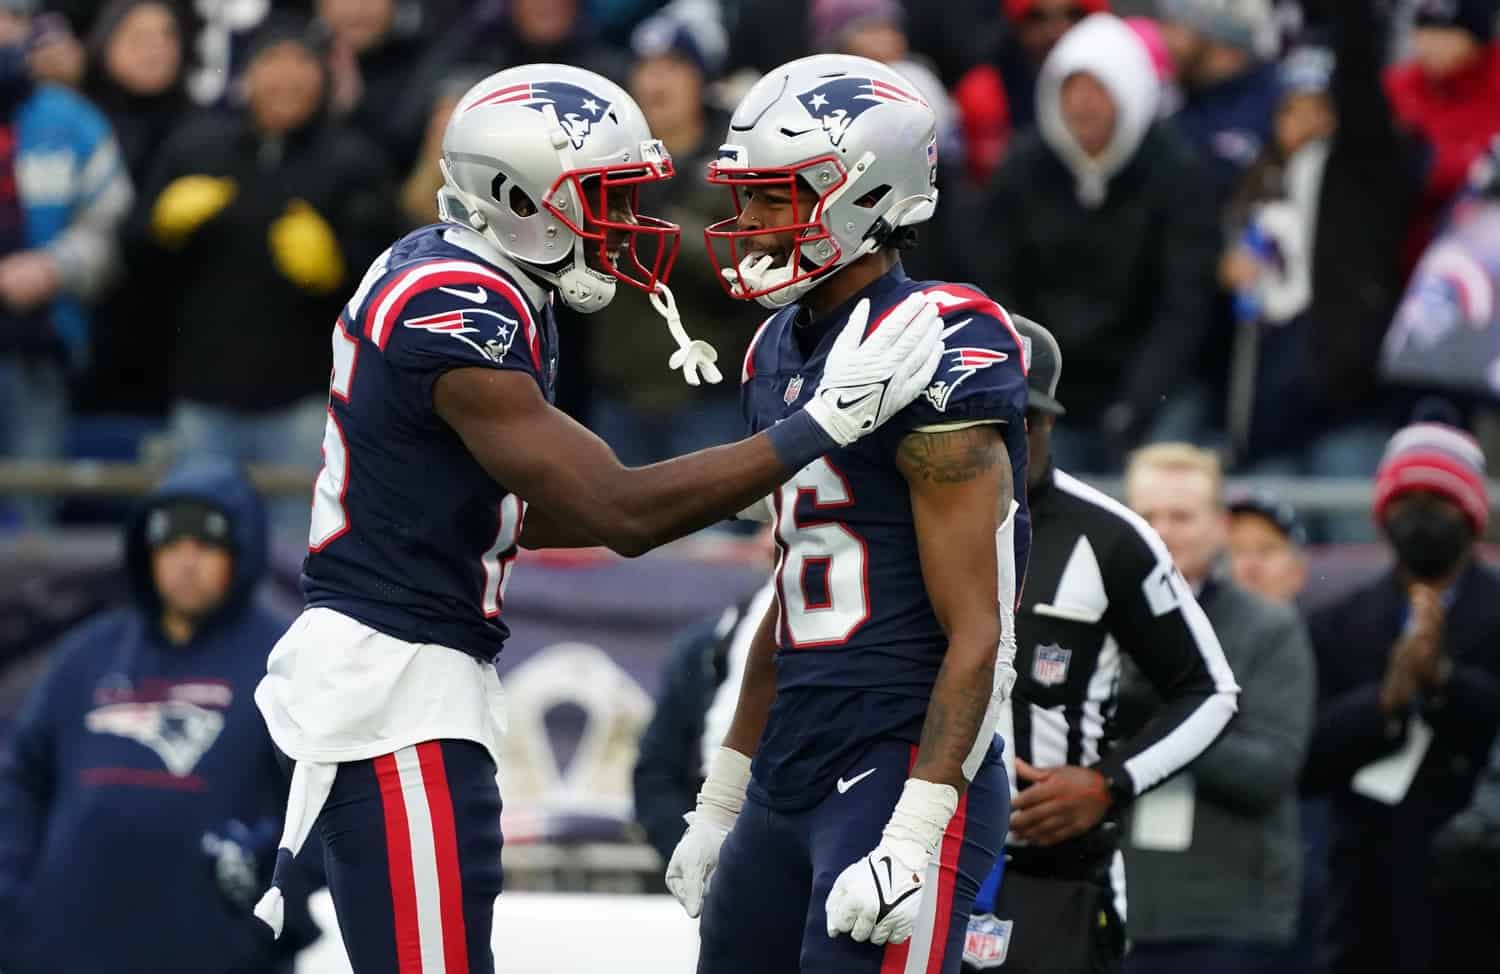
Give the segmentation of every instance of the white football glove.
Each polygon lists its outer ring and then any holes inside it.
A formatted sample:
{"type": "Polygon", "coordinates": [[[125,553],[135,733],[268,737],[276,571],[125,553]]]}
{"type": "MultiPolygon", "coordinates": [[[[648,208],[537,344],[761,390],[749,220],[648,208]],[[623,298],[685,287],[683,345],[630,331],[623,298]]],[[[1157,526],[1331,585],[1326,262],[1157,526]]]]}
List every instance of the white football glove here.
{"type": "Polygon", "coordinates": [[[847,446],[880,426],[917,397],[928,386],[942,359],[941,321],[937,307],[925,295],[915,292],[890,311],[869,338],[864,337],[870,309],[869,299],[859,301],[829,351],[820,385],[805,410],[816,423],[841,446],[847,446]]]}
{"type": "Polygon", "coordinates": [[[695,810],[685,816],[689,827],[673,851],[665,876],[666,886],[691,918],[699,916],[719,857],[719,852],[742,807],[750,775],[750,758],[730,748],[720,747],[710,765],[708,775],[698,795],[695,810]]]}
{"type": "Polygon", "coordinates": [[[875,849],[846,868],[835,881],[825,905],[827,932],[831,938],[847,932],[853,940],[875,944],[902,943],[911,937],[920,909],[928,870],[958,803],[956,788],[913,778],[906,780],[901,797],[875,849]]]}

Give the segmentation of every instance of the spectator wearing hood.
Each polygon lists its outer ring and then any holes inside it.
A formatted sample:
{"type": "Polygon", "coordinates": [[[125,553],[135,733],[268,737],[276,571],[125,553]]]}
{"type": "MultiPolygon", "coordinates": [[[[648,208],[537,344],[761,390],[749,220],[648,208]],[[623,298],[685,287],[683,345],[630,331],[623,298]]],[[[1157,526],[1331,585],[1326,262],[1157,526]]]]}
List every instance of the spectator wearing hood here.
{"type": "Polygon", "coordinates": [[[993,21],[988,30],[978,26],[977,61],[953,82],[953,98],[959,113],[965,142],[966,164],[970,180],[977,185],[985,185],[1000,162],[1013,133],[1030,129],[1035,123],[1035,92],[1037,76],[1048,54],[1065,33],[1091,13],[1108,12],[1108,0],[1005,0],[997,3],[1004,15],[993,21]]]}
{"type": "Polygon", "coordinates": [[[1329,974],[1464,974],[1494,970],[1493,954],[1469,954],[1473,904],[1434,892],[1432,846],[1437,831],[1470,802],[1500,722],[1500,576],[1479,561],[1475,548],[1489,517],[1484,454],[1472,436],[1446,424],[1423,422],[1408,426],[1391,437],[1374,482],[1374,519],[1393,552],[1395,564],[1369,583],[1310,617],[1321,700],[1303,780],[1304,794],[1327,793],[1331,801],[1330,895],[1326,958],[1329,974]]]}
{"type": "Polygon", "coordinates": [[[1427,141],[1431,148],[1431,159],[1422,196],[1405,253],[1409,270],[1435,232],[1442,212],[1462,186],[1471,163],[1486,150],[1492,137],[1500,131],[1500,49],[1493,40],[1500,5],[1494,0],[1418,0],[1411,40],[1412,59],[1389,68],[1384,82],[1397,118],[1427,141]]]}
{"type": "MultiPolygon", "coordinates": [[[[135,220],[167,262],[172,285],[156,296],[157,310],[171,330],[171,432],[182,452],[213,452],[248,461],[316,467],[325,423],[330,327],[350,289],[391,236],[389,179],[378,147],[327,117],[324,107],[327,85],[321,41],[299,17],[278,14],[263,26],[249,57],[244,110],[192,119],[175,132],[161,151],[135,220]]],[[[307,498],[291,498],[274,504],[271,517],[280,537],[306,536],[307,498]]]]}
{"type": "Polygon", "coordinates": [[[1240,177],[1269,142],[1279,95],[1276,55],[1279,35],[1270,0],[1166,0],[1161,4],[1163,38],[1170,50],[1184,100],[1176,115],[1177,124],[1205,162],[1214,189],[1216,207],[1224,204],[1240,177]]]}
{"type": "MultiPolygon", "coordinates": [[[[69,410],[66,375],[86,364],[90,350],[91,316],[86,304],[102,292],[117,269],[116,229],[131,205],[132,190],[107,121],[94,107],[67,89],[33,82],[26,57],[35,33],[36,0],[0,0],[0,455],[45,460],[62,454],[69,410]]],[[[47,508],[38,501],[24,505],[22,515],[33,525],[45,520],[47,508]]]]}
{"type": "MultiPolygon", "coordinates": [[[[144,186],[161,145],[192,108],[184,90],[186,27],[176,6],[164,0],[113,0],[97,14],[88,37],[84,93],[104,112],[113,129],[133,185],[144,186]]],[[[166,284],[159,263],[134,240],[122,240],[123,273],[103,299],[97,313],[97,352],[83,376],[74,384],[75,404],[81,411],[163,416],[167,407],[168,365],[160,351],[169,344],[169,335],[153,306],[166,284]]]]}
{"type": "Polygon", "coordinates": [[[291,902],[295,934],[272,945],[249,912],[274,850],[287,785],[252,695],[286,620],[257,605],[252,595],[266,568],[266,523],[260,499],[241,473],[223,461],[197,461],[175,469],[132,518],[125,531],[125,563],[133,600],[77,626],[52,653],[49,673],[34,687],[17,722],[0,771],[0,966],[9,974],[147,970],[161,974],[263,974],[290,970],[291,955],[317,935],[300,896],[291,902]]]}
{"type": "Polygon", "coordinates": [[[968,273],[1016,312],[1049,322],[1075,377],[1069,410],[1080,422],[1054,436],[1058,464],[1083,473],[1118,468],[1121,450],[1148,428],[1167,394],[1190,378],[1214,291],[1212,261],[1219,231],[1198,161],[1169,123],[1157,121],[1158,75],[1145,48],[1127,24],[1110,14],[1094,14],[1067,34],[1048,57],[1037,86],[1038,131],[1018,136],[990,186],[969,252],[977,262],[968,273]]]}

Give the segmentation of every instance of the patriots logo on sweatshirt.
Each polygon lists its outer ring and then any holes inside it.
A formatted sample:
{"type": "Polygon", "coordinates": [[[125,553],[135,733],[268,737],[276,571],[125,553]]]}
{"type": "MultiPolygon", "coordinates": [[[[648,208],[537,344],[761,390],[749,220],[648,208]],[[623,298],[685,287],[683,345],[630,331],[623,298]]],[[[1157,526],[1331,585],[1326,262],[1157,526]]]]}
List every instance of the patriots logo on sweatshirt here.
{"type": "Polygon", "coordinates": [[[85,717],[85,726],[90,732],[115,735],[131,739],[153,751],[171,774],[180,777],[188,776],[219,737],[224,725],[224,714],[185,700],[173,699],[163,701],[114,703],[95,708],[85,717]]]}

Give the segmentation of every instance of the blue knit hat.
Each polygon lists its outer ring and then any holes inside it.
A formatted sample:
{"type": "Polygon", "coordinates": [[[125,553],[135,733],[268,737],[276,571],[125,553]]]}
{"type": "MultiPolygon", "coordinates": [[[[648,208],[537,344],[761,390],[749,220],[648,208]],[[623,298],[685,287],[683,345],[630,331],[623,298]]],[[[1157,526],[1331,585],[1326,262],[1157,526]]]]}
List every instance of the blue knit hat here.
{"type": "Polygon", "coordinates": [[[707,25],[696,23],[668,12],[663,12],[646,19],[634,31],[631,38],[631,49],[637,59],[666,55],[675,56],[694,65],[707,80],[715,79],[723,68],[725,42],[707,25]]]}

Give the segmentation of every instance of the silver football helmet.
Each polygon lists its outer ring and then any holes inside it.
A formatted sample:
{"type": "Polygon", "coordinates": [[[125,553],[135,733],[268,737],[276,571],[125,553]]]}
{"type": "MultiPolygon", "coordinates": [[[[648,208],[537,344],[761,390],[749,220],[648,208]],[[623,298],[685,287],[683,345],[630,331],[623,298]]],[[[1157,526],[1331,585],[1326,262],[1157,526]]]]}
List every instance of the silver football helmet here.
{"type": "Polygon", "coordinates": [[[732,188],[737,216],[712,225],[704,232],[710,254],[730,295],[776,309],[797,301],[829,273],[884,245],[896,229],[930,220],[936,205],[936,116],[912,83],[886,64],[850,55],[822,54],[795,60],[768,73],[742,99],[731,120],[727,139],[709,169],[709,181],[732,188]],[[746,192],[773,190],[790,195],[794,215],[812,193],[813,203],[808,218],[778,227],[748,226],[742,218],[746,192]],[[786,262],[776,267],[771,256],[748,249],[745,242],[772,231],[793,232],[795,244],[786,262]]]}
{"type": "Polygon", "coordinates": [[[679,226],[634,211],[638,186],[672,177],[672,160],[660,141],[653,138],[639,106],[621,87],[594,73],[567,65],[535,64],[506,69],[479,82],[462,97],[446,125],[440,165],[445,182],[437,195],[441,219],[476,229],[528,272],[555,287],[568,307],[589,314],[610,304],[620,280],[653,294],[666,284],[678,250],[679,226]]]}

